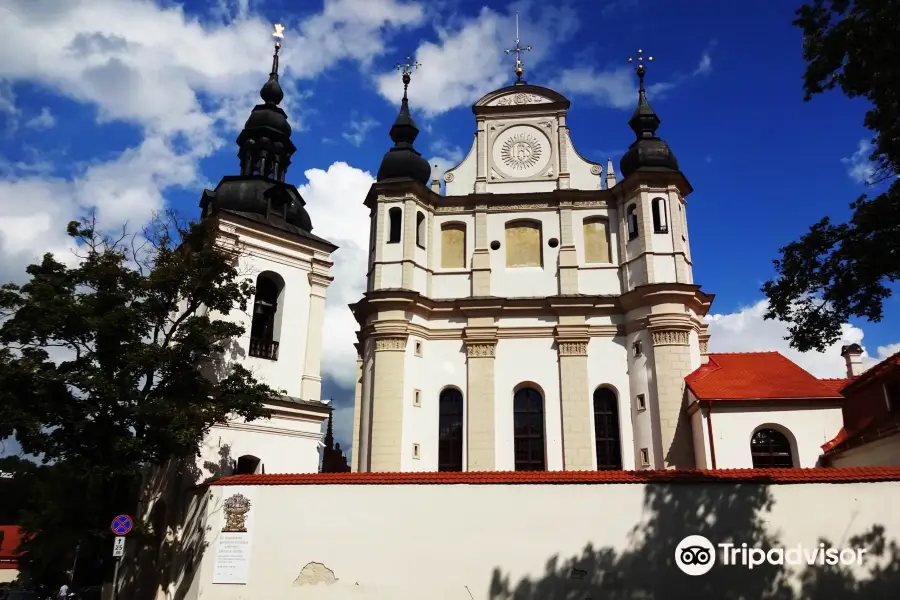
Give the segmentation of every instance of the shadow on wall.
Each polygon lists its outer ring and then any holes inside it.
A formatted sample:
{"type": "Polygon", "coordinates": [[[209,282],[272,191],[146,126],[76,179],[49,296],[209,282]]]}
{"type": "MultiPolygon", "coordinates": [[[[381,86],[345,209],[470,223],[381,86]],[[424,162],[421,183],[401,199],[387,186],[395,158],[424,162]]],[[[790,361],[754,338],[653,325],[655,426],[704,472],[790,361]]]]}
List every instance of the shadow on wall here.
{"type": "MultiPolygon", "coordinates": [[[[860,567],[832,566],[823,564],[795,566],[760,565],[750,569],[744,566],[724,566],[720,557],[708,573],[696,577],[683,573],[675,563],[675,547],[688,535],[702,535],[714,544],[730,543],[769,550],[781,546],[778,536],[765,528],[766,515],[773,507],[774,501],[766,484],[711,484],[703,485],[649,485],[644,502],[647,519],[634,528],[630,548],[624,551],[587,545],[580,555],[568,557],[554,556],[547,561],[543,578],[514,581],[499,568],[495,568],[487,596],[488,600],[620,600],[694,598],[757,600],[835,600],[896,598],[900,585],[900,549],[895,541],[886,543],[884,527],[876,525],[867,533],[847,540],[819,540],[827,546],[869,548],[860,567]]],[[[853,514],[839,512],[833,518],[845,520],[852,527],[853,514]]],[[[823,507],[809,506],[809,510],[831,510],[823,507]]],[[[481,597],[477,590],[471,590],[473,599],[481,597]]]]}

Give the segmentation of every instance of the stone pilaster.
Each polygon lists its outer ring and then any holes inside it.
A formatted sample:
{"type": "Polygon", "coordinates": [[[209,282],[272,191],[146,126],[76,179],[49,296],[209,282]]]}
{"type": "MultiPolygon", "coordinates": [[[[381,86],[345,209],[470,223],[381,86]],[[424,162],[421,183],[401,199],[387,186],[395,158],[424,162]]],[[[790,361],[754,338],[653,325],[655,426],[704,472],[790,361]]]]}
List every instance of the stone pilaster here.
{"type": "Polygon", "coordinates": [[[375,339],[374,380],[372,393],[371,424],[369,451],[371,472],[397,472],[401,471],[402,438],[405,374],[405,351],[408,339],[407,335],[393,334],[375,339]]]}
{"type": "MultiPolygon", "coordinates": [[[[650,332],[652,337],[655,369],[655,383],[659,410],[658,414],[663,466],[667,469],[687,469],[694,468],[693,448],[689,419],[683,410],[685,378],[692,370],[690,352],[690,330],[688,325],[669,323],[654,325],[651,316],[650,332]]],[[[665,320],[676,321],[671,317],[665,320]]]]}
{"type": "Polygon", "coordinates": [[[387,211],[383,202],[378,202],[375,214],[376,224],[374,232],[375,237],[374,264],[369,266],[369,280],[368,290],[371,291],[381,287],[382,272],[383,268],[382,264],[383,258],[385,240],[386,216],[387,211]]]}
{"type": "Polygon", "coordinates": [[[355,344],[357,349],[356,372],[354,396],[353,430],[352,435],[352,453],[350,456],[351,472],[359,472],[361,463],[360,446],[360,442],[362,402],[362,371],[363,360],[359,353],[360,344],[355,344]]]}
{"type": "Polygon", "coordinates": [[[334,277],[313,272],[308,275],[310,286],[310,299],[307,325],[307,335],[303,375],[301,379],[301,398],[307,400],[319,400],[321,396],[321,378],[320,374],[321,358],[323,347],[323,330],[326,290],[334,277]]]}
{"type": "Polygon", "coordinates": [[[490,251],[488,247],[487,224],[487,205],[477,205],[475,212],[475,244],[472,262],[471,295],[476,297],[491,296],[491,268],[490,251]]]}
{"type": "Polygon", "coordinates": [[[416,231],[417,205],[413,199],[407,199],[404,205],[403,238],[402,241],[403,248],[402,279],[401,287],[404,289],[414,289],[414,263],[416,243],[416,231]]]}
{"type": "Polygon", "coordinates": [[[488,160],[487,153],[487,131],[485,119],[481,118],[477,120],[476,149],[476,168],[475,193],[487,193],[487,164],[488,160]]]}
{"type": "Polygon", "coordinates": [[[495,385],[494,380],[495,358],[497,342],[495,337],[481,336],[476,332],[465,340],[467,359],[467,434],[466,438],[467,448],[467,471],[493,471],[495,467],[495,400],[494,395],[495,385]]]}
{"type": "Polygon", "coordinates": [[[559,326],[557,334],[562,422],[563,460],[564,470],[592,470],[594,466],[594,451],[590,428],[592,424],[588,378],[588,340],[585,326],[581,335],[576,336],[574,332],[566,332],[559,326]]]}
{"type": "Polygon", "coordinates": [[[573,215],[571,202],[561,202],[559,215],[560,225],[560,243],[558,268],[559,266],[559,294],[564,295],[578,294],[578,261],[573,232],[573,215]]]}

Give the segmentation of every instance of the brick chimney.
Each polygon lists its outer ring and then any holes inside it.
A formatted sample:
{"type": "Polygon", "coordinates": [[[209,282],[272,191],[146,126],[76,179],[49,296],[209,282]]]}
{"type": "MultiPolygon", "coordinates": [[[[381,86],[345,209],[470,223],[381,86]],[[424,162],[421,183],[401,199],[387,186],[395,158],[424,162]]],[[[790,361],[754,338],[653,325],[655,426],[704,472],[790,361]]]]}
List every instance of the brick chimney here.
{"type": "Polygon", "coordinates": [[[844,345],[841,350],[841,356],[845,359],[847,375],[847,378],[853,378],[859,376],[862,371],[862,358],[863,350],[859,344],[844,345]]]}

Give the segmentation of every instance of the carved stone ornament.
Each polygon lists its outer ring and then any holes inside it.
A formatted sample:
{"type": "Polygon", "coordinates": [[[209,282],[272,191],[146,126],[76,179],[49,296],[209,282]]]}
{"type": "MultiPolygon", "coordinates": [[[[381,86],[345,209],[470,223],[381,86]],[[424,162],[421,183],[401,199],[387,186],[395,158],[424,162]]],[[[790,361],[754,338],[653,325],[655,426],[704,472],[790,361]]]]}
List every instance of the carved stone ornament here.
{"type": "Polygon", "coordinates": [[[512,136],[504,142],[500,155],[502,160],[506,165],[515,170],[526,170],[537,164],[540,159],[542,153],[541,146],[537,139],[527,133],[519,133],[512,136]]]}
{"type": "Polygon", "coordinates": [[[708,341],[704,340],[700,340],[700,350],[701,354],[707,354],[708,352],[708,341]]]}
{"type": "Polygon", "coordinates": [[[496,343],[471,343],[466,346],[468,357],[495,357],[496,343]]]}
{"type": "Polygon", "coordinates": [[[598,176],[602,173],[602,167],[599,165],[592,165],[590,169],[590,173],[593,175],[598,176]]]}
{"type": "Polygon", "coordinates": [[[457,212],[465,212],[468,208],[464,205],[441,205],[436,208],[438,213],[457,212]]]}
{"type": "Polygon", "coordinates": [[[251,506],[250,500],[240,494],[234,494],[225,500],[223,505],[226,522],[222,532],[237,533],[246,533],[246,519],[251,506]]]}
{"type": "Polygon", "coordinates": [[[514,210],[531,210],[551,207],[550,203],[544,202],[533,202],[531,203],[505,204],[491,205],[490,212],[502,212],[514,210]]]}
{"type": "Polygon", "coordinates": [[[514,95],[509,95],[499,99],[496,103],[497,106],[507,106],[513,104],[520,105],[532,103],[540,103],[544,101],[544,97],[534,94],[522,93],[518,93],[514,95]]]}
{"type": "Polygon", "coordinates": [[[407,338],[397,337],[399,338],[378,338],[375,342],[375,351],[405,351],[407,343],[407,338]]]}
{"type": "Polygon", "coordinates": [[[444,174],[444,181],[447,183],[453,182],[455,178],[454,173],[450,172],[448,172],[444,174]]]}
{"type": "Polygon", "coordinates": [[[588,342],[584,341],[578,342],[561,342],[558,344],[559,354],[562,356],[587,356],[587,350],[588,342]]]}
{"type": "Polygon", "coordinates": [[[654,346],[671,345],[689,345],[689,331],[669,330],[665,331],[656,331],[652,332],[652,340],[654,346]]]}

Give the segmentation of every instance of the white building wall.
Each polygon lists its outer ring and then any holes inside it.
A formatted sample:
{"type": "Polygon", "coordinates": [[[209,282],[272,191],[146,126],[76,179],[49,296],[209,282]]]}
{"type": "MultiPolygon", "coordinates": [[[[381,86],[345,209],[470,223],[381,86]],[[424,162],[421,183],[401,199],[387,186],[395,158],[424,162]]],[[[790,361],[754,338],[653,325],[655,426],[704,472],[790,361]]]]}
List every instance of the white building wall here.
{"type": "MultiPolygon", "coordinates": [[[[900,482],[809,484],[702,483],[677,485],[629,484],[513,485],[307,485],[211,486],[208,496],[207,550],[199,555],[195,572],[203,600],[248,598],[317,600],[355,598],[362,600],[421,599],[439,600],[512,598],[497,591],[506,582],[522,598],[599,598],[608,589],[610,572],[628,597],[695,597],[699,585],[711,598],[737,595],[763,597],[776,576],[797,587],[805,574],[808,582],[833,585],[834,577],[817,577],[811,571],[830,568],[808,565],[754,569],[716,564],[711,573],[699,578],[686,577],[668,558],[678,542],[688,535],[701,533],[713,542],[772,539],[775,547],[816,549],[822,537],[839,548],[848,547],[847,540],[877,525],[884,527],[887,546],[898,542],[900,512],[885,509],[887,499],[900,497],[900,482]],[[224,525],[223,501],[238,492],[249,499],[247,584],[212,584],[217,543],[224,525]],[[284,517],[291,507],[315,507],[292,518],[284,517]],[[584,581],[570,576],[573,567],[587,572],[584,581]]],[[[846,567],[860,581],[877,562],[869,550],[861,565],[846,567]]],[[[812,597],[827,597],[827,589],[818,588],[812,597]]]]}
{"type": "Polygon", "coordinates": [[[497,344],[495,363],[495,434],[496,471],[514,470],[513,398],[515,389],[521,384],[530,383],[535,384],[544,397],[546,460],[547,470],[561,470],[563,465],[561,431],[561,410],[559,392],[559,365],[553,337],[522,339],[500,339],[497,344]]]}
{"type": "Polygon", "coordinates": [[[554,295],[558,294],[558,248],[550,248],[547,241],[552,238],[560,239],[558,213],[549,211],[535,212],[529,211],[512,213],[492,213],[487,215],[487,235],[489,244],[493,241],[499,241],[501,245],[499,249],[490,251],[491,271],[491,291],[493,296],[508,297],[533,297],[554,295]],[[541,237],[542,267],[506,267],[506,222],[528,220],[541,222],[541,237]]]}
{"type": "Polygon", "coordinates": [[[251,455],[260,458],[266,473],[318,473],[320,456],[319,449],[323,435],[322,426],[327,415],[323,413],[318,419],[285,418],[276,416],[247,423],[235,421],[225,425],[217,425],[212,428],[202,443],[197,461],[198,467],[205,478],[221,473],[219,469],[224,457],[236,461],[240,456],[251,455]]]}
{"type": "MultiPolygon", "coordinates": [[[[439,415],[439,395],[444,388],[455,387],[462,392],[465,406],[467,387],[466,357],[461,340],[435,340],[423,341],[422,358],[414,355],[414,340],[421,339],[411,336],[405,357],[406,388],[405,393],[403,432],[403,453],[401,460],[401,471],[438,471],[439,415]],[[412,453],[413,443],[420,446],[420,459],[414,459],[412,453]],[[414,406],[415,390],[420,390],[420,406],[414,406]]],[[[465,407],[463,421],[463,437],[465,441],[465,407]]],[[[465,465],[465,443],[463,453],[465,465]]]]}
{"type": "MultiPolygon", "coordinates": [[[[636,416],[632,401],[631,386],[629,379],[628,352],[623,346],[624,338],[593,337],[588,344],[588,386],[591,396],[588,414],[584,416],[585,422],[591,431],[592,440],[596,438],[593,423],[593,392],[600,387],[607,387],[614,390],[618,399],[619,425],[623,470],[635,470],[636,416]]],[[[596,456],[594,456],[594,466],[596,466],[596,456]]]]}
{"type": "MultiPolygon", "coordinates": [[[[840,407],[815,406],[787,408],[775,405],[763,408],[757,406],[752,408],[730,405],[728,401],[712,401],[712,432],[716,465],[717,469],[752,468],[750,442],[753,434],[758,428],[769,427],[784,433],[791,442],[796,467],[808,468],[816,466],[822,453],[821,446],[832,439],[837,431],[842,427],[842,415],[840,407]]],[[[704,414],[698,419],[692,420],[692,426],[701,428],[701,432],[695,432],[695,436],[708,440],[707,423],[708,415],[704,414]]]]}

